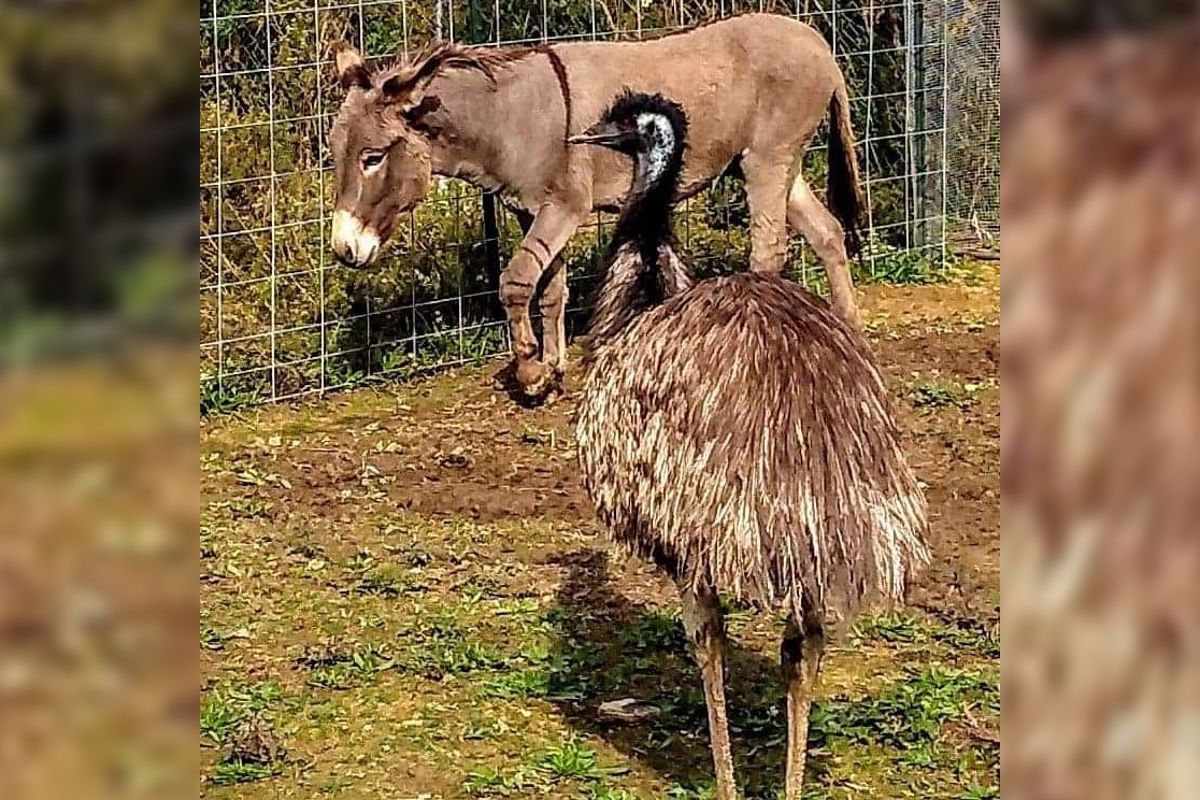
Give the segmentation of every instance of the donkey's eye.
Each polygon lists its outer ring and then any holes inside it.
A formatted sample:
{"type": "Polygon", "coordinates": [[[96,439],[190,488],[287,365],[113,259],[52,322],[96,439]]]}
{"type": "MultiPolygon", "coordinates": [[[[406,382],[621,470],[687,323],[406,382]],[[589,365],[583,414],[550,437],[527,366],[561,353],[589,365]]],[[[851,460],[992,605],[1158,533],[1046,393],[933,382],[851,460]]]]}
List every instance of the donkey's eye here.
{"type": "Polygon", "coordinates": [[[364,170],[370,170],[380,165],[384,160],[386,153],[382,151],[368,151],[363,154],[361,158],[362,166],[364,170]]]}

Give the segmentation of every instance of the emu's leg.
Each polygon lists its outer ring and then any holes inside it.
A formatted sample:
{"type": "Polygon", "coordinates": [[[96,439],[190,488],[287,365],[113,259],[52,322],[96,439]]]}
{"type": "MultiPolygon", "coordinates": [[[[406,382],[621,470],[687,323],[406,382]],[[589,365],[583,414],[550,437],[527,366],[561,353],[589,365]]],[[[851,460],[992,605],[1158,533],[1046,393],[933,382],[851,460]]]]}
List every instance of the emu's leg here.
{"type": "Polygon", "coordinates": [[[781,646],[781,664],[787,691],[788,742],[786,764],[786,800],[800,800],[805,768],[809,717],[813,693],[816,688],[824,643],[824,635],[821,620],[816,614],[806,614],[804,621],[799,624],[789,616],[781,646]]]}
{"type": "Polygon", "coordinates": [[[514,355],[516,360],[516,378],[528,395],[536,396],[544,391],[548,378],[544,365],[537,359],[538,345],[532,329],[529,313],[530,302],[543,271],[553,262],[583,219],[583,215],[557,204],[547,204],[542,207],[506,269],[501,276],[500,297],[509,323],[514,355]]]}
{"type": "Polygon", "coordinates": [[[750,215],[751,243],[751,271],[781,272],[785,264],[788,244],[787,206],[789,166],[795,157],[790,153],[776,154],[762,154],[751,152],[743,157],[742,166],[750,215]]]}
{"type": "Polygon", "coordinates": [[[793,182],[787,202],[787,218],[789,225],[803,236],[821,260],[827,275],[830,288],[830,303],[835,312],[856,328],[862,329],[859,317],[844,239],[844,229],[838,220],[815,195],[807,184],[802,174],[798,174],[793,182]]]}
{"type": "Polygon", "coordinates": [[[699,593],[681,585],[682,609],[683,622],[702,676],[704,686],[716,780],[717,800],[736,800],[736,793],[726,707],[724,679],[725,628],[716,593],[711,591],[699,593]]]}

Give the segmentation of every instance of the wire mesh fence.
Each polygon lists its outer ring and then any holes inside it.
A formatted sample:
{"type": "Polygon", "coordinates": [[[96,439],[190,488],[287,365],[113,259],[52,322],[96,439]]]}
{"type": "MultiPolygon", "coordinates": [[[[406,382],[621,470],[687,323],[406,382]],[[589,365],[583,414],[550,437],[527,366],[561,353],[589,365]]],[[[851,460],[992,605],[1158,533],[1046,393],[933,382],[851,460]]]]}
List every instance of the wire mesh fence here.
{"type": "Polygon", "coordinates": [[[946,29],[946,53],[953,68],[947,73],[946,102],[948,135],[947,139],[948,213],[957,233],[984,239],[987,244],[998,234],[1000,222],[999,204],[1000,124],[999,87],[999,0],[948,0],[945,7],[946,29]]]}
{"type": "MultiPolygon", "coordinates": [[[[211,408],[294,397],[384,376],[400,376],[506,352],[507,332],[496,296],[499,271],[521,238],[516,217],[479,190],[455,180],[438,180],[423,203],[402,223],[376,267],[366,272],[351,271],[332,259],[327,240],[333,186],[325,135],[342,98],[327,59],[331,43],[346,39],[375,61],[404,55],[435,39],[496,46],[587,40],[635,39],[661,35],[713,18],[753,11],[787,14],[812,24],[831,42],[849,82],[869,210],[860,279],[904,279],[937,271],[945,263],[948,219],[963,197],[947,174],[948,127],[947,88],[958,81],[945,6],[913,0],[753,0],[360,0],[201,0],[201,129],[200,238],[202,402],[211,408]]],[[[747,207],[737,178],[726,177],[679,209],[676,226],[683,254],[699,273],[721,272],[748,263],[747,207]]],[[[611,220],[598,214],[564,252],[570,278],[569,324],[580,325],[611,220]]],[[[799,279],[816,286],[824,277],[803,241],[793,239],[787,269],[799,279]]],[[[805,160],[805,171],[816,186],[824,186],[823,132],[805,160]]]]}

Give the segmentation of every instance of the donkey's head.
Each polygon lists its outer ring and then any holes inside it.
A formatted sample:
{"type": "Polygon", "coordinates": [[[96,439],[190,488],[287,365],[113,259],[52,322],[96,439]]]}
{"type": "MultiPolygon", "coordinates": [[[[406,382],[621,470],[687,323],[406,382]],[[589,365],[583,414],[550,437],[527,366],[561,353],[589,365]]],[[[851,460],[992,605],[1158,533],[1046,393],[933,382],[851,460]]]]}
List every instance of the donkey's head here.
{"type": "Polygon", "coordinates": [[[341,45],[336,52],[336,69],[346,95],[329,135],[337,193],[331,246],[339,259],[351,267],[369,266],[392,231],[399,215],[415,207],[425,196],[431,180],[431,136],[435,134],[428,117],[442,105],[438,97],[426,93],[430,83],[443,68],[468,67],[489,71],[455,45],[437,44],[412,60],[375,71],[369,69],[358,52],[348,45],[341,45]]]}

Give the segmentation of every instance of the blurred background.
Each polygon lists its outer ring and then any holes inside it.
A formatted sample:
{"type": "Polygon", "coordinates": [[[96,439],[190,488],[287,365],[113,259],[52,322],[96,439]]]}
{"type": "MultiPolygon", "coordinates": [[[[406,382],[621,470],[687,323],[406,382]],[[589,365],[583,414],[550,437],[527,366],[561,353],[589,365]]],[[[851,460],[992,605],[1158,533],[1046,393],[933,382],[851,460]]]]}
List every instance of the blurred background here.
{"type": "Polygon", "coordinates": [[[1200,749],[1200,540],[1196,527],[1197,435],[1200,418],[1200,320],[1196,307],[1200,203],[1200,28],[1191,2],[1091,3],[1031,2],[1007,6],[1003,11],[1002,98],[1004,113],[1002,208],[1004,223],[1002,398],[1003,583],[1002,626],[1003,781],[1009,795],[1020,798],[1182,798],[1195,796],[1200,749]]]}
{"type": "Polygon", "coordinates": [[[0,721],[0,797],[170,797],[194,794],[196,754],[197,484],[196,296],[198,147],[194,7],[156,0],[117,3],[67,0],[0,4],[0,721]]]}

